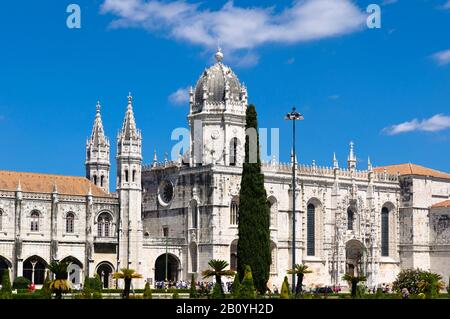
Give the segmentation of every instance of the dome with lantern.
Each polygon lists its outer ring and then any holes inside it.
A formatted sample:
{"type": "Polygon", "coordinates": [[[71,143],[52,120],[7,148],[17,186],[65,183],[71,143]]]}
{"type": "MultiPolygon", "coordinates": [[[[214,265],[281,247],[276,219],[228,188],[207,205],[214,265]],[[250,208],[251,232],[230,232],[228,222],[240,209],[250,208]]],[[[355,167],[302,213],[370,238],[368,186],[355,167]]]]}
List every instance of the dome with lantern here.
{"type": "Polygon", "coordinates": [[[199,112],[202,110],[204,103],[216,104],[225,103],[226,101],[235,102],[246,100],[246,90],[244,85],[240,83],[237,77],[234,73],[231,68],[222,63],[223,57],[220,47],[215,55],[216,63],[204,71],[197,82],[193,94],[193,98],[192,100],[194,112],[199,112]]]}

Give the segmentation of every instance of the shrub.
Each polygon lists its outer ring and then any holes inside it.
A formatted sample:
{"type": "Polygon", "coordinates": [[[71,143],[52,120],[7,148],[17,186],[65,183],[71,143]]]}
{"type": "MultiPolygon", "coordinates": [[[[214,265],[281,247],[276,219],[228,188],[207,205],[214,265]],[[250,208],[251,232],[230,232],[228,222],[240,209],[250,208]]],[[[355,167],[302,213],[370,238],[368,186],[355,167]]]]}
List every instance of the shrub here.
{"type": "Polygon", "coordinates": [[[10,275],[9,269],[5,269],[3,273],[2,283],[2,287],[0,291],[0,299],[10,299],[12,292],[11,286],[10,275]]]}
{"type": "Polygon", "coordinates": [[[213,290],[211,295],[211,299],[224,299],[224,295],[222,293],[220,284],[217,281],[214,285],[213,290]]]}
{"type": "Polygon", "coordinates": [[[143,298],[146,299],[152,299],[152,292],[150,288],[150,284],[147,282],[145,285],[144,291],[143,294],[143,298]]]}
{"type": "Polygon", "coordinates": [[[47,299],[51,299],[52,293],[50,287],[50,283],[51,283],[49,271],[48,272],[47,270],[45,279],[43,285],[43,286],[41,290],[41,295],[42,293],[43,298],[47,299]]]}
{"type": "Polygon", "coordinates": [[[447,293],[450,294],[450,278],[449,276],[449,280],[447,288],[447,293]]]}
{"type": "Polygon", "coordinates": [[[239,297],[239,293],[241,285],[239,280],[239,276],[238,272],[236,272],[232,286],[232,290],[231,290],[233,298],[237,298],[239,297]]]}
{"type": "Polygon", "coordinates": [[[102,299],[102,293],[98,291],[94,291],[92,295],[92,299],[102,299]]]}
{"type": "Polygon", "coordinates": [[[239,298],[242,299],[255,299],[256,296],[255,289],[253,281],[253,278],[250,266],[246,265],[244,277],[239,290],[239,298]]]}
{"type": "Polygon", "coordinates": [[[407,269],[401,271],[398,275],[396,279],[393,284],[393,288],[397,293],[401,293],[402,288],[407,288],[411,295],[412,294],[417,295],[422,293],[426,298],[433,298],[438,295],[440,290],[444,285],[442,281],[442,277],[440,275],[430,272],[418,269],[407,269]]]}
{"type": "Polygon", "coordinates": [[[176,291],[175,291],[172,296],[172,299],[179,299],[179,293],[176,291]]]}
{"type": "Polygon", "coordinates": [[[287,276],[285,276],[284,279],[281,290],[280,298],[283,299],[290,299],[291,294],[290,290],[287,276]]]}
{"type": "Polygon", "coordinates": [[[27,278],[23,277],[18,277],[14,280],[12,289],[27,289],[31,282],[27,278]]]}

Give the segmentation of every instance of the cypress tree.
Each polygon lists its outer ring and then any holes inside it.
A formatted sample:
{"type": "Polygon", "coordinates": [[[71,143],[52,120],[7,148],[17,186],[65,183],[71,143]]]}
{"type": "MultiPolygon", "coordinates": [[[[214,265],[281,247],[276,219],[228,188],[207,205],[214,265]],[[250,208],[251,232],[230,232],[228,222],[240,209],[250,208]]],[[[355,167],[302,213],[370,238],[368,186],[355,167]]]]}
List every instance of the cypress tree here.
{"type": "Polygon", "coordinates": [[[0,291],[0,299],[7,299],[11,298],[12,291],[10,277],[10,273],[9,268],[4,270],[2,280],[2,287],[0,291]]]}
{"type": "Polygon", "coordinates": [[[281,290],[281,293],[280,298],[283,299],[290,299],[291,294],[290,291],[287,275],[286,277],[285,275],[281,290]]]}
{"type": "Polygon", "coordinates": [[[240,287],[238,297],[240,299],[255,299],[256,296],[255,291],[254,281],[252,275],[251,267],[247,265],[245,270],[245,274],[240,287]]]}
{"type": "Polygon", "coordinates": [[[192,274],[191,279],[190,294],[190,298],[193,299],[197,298],[198,296],[197,290],[196,287],[195,279],[194,274],[192,274]]]}
{"type": "Polygon", "coordinates": [[[232,286],[232,291],[231,291],[234,298],[238,298],[239,296],[239,291],[241,286],[239,278],[239,274],[237,273],[236,272],[232,286]]]}
{"type": "Polygon", "coordinates": [[[145,299],[152,299],[152,292],[150,286],[150,285],[147,281],[144,288],[143,297],[145,299]]]}
{"type": "Polygon", "coordinates": [[[257,120],[257,114],[254,105],[249,105],[246,114],[246,129],[250,134],[246,134],[245,151],[245,161],[243,164],[243,170],[240,190],[238,228],[237,262],[239,277],[244,279],[245,271],[245,265],[249,265],[252,269],[253,279],[256,288],[260,294],[264,294],[267,289],[271,261],[270,242],[270,211],[267,202],[267,195],[264,186],[264,176],[261,172],[261,167],[259,147],[259,138],[257,120]],[[254,135],[256,136],[256,142],[249,139],[254,135]],[[257,151],[256,156],[249,153],[257,151]],[[252,129],[254,134],[251,134],[252,129]]]}

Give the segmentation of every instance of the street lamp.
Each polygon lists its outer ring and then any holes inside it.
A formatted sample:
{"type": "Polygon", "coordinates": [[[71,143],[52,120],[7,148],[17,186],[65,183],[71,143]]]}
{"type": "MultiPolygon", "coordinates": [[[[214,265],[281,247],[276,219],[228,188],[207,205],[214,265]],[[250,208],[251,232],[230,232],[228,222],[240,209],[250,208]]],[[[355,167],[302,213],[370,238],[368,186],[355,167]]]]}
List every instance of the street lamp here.
{"type": "Polygon", "coordinates": [[[164,236],[166,240],[166,246],[165,263],[165,288],[167,292],[168,278],[168,227],[164,227],[163,229],[164,233],[164,236]]]}
{"type": "Polygon", "coordinates": [[[302,114],[296,111],[296,107],[293,107],[291,112],[285,115],[285,120],[290,120],[293,124],[292,129],[293,127],[293,138],[292,169],[292,189],[293,193],[292,200],[292,271],[293,269],[292,276],[292,290],[295,294],[295,257],[296,257],[295,250],[295,244],[296,240],[295,233],[296,228],[295,227],[295,201],[296,197],[295,168],[296,163],[295,148],[295,122],[298,120],[303,120],[304,118],[302,114]]]}

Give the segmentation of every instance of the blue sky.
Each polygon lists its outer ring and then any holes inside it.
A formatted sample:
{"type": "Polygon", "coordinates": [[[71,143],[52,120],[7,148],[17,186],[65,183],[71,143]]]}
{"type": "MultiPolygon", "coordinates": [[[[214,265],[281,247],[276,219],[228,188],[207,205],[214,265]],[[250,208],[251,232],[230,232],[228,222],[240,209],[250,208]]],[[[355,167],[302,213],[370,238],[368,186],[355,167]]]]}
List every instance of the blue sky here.
{"type": "Polygon", "coordinates": [[[290,126],[282,118],[294,104],[306,117],[298,126],[298,159],[305,164],[315,160],[320,165],[331,165],[334,150],[341,166],[345,166],[349,141],[354,140],[359,169],[366,169],[368,155],[375,166],[411,162],[450,172],[450,17],[450,4],[447,0],[383,1],[318,0],[312,1],[204,1],[84,0],[44,1],[3,1],[0,6],[0,169],[76,175],[84,175],[85,140],[90,134],[95,114],[96,101],[101,100],[103,122],[115,153],[114,142],[125,112],[127,93],[132,91],[136,120],[143,133],[144,162],[151,163],[155,147],[161,160],[176,142],[170,140],[172,129],[187,126],[188,103],[183,102],[183,94],[171,95],[195,84],[205,67],[210,65],[218,39],[225,54],[224,63],[229,64],[248,88],[250,102],[256,104],[260,127],[280,129],[280,152],[282,161],[288,161],[291,144],[290,126]],[[381,4],[381,29],[369,29],[360,23],[370,2],[381,4]],[[68,29],[66,8],[69,3],[78,3],[81,9],[81,29],[68,29]]]}

